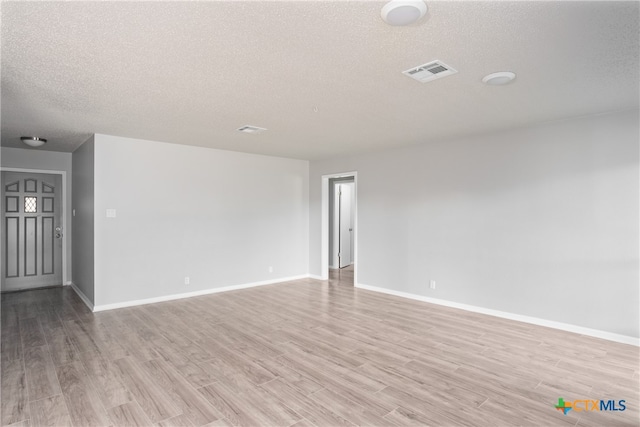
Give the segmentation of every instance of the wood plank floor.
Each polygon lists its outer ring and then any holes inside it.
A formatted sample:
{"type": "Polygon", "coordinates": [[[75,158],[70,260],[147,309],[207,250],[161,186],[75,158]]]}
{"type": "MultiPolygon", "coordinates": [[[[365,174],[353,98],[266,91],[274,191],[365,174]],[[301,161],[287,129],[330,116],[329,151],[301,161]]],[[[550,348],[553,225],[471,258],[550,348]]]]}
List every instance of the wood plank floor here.
{"type": "Polygon", "coordinates": [[[537,425],[582,426],[639,425],[639,351],[637,347],[360,290],[348,285],[352,277],[348,270],[332,272],[331,281],[302,280],[244,290],[92,314],[69,287],[2,294],[1,425],[42,426],[340,426],[365,425],[392,426],[412,425],[475,426],[537,425]],[[580,399],[626,399],[625,412],[570,412],[566,415],[554,408],[560,396],[569,401],[580,399]]]}

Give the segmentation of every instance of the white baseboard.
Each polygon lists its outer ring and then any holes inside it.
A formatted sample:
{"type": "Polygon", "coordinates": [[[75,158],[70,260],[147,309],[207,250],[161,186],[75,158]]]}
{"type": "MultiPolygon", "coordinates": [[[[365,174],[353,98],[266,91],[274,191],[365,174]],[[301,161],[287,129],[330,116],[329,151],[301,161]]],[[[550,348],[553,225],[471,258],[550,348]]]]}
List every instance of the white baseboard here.
{"type": "Polygon", "coordinates": [[[94,306],[84,293],[72,282],[68,282],[68,284],[75,292],[79,297],[91,311],[94,311],[94,306]]]}
{"type": "Polygon", "coordinates": [[[560,322],[496,310],[439,299],[398,291],[356,283],[355,287],[362,289],[430,303],[498,317],[561,330],[584,335],[636,346],[640,346],[640,339],[633,337],[579,326],[560,322]]]}
{"type": "Polygon", "coordinates": [[[309,274],[308,277],[312,279],[319,280],[326,280],[328,279],[323,279],[322,276],[309,274]]]}
{"type": "Polygon", "coordinates": [[[96,312],[135,306],[181,299],[205,295],[231,291],[255,287],[302,279],[309,278],[308,274],[296,276],[287,277],[264,281],[250,283],[195,291],[186,293],[176,294],[137,300],[128,301],[117,303],[98,305],[94,306],[92,311],[96,312]]]}

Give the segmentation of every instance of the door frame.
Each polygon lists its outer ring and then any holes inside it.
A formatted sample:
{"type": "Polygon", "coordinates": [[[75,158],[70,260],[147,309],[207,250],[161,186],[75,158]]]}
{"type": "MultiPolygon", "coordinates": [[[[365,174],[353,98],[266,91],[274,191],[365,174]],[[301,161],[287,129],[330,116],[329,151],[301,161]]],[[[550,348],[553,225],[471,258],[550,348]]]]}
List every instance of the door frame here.
{"type": "MultiPolygon", "coordinates": [[[[62,188],[61,194],[62,198],[61,203],[61,216],[64,226],[63,230],[62,249],[62,283],[64,287],[69,284],[67,274],[67,265],[68,261],[67,256],[67,233],[70,229],[69,219],[66,207],[67,199],[66,189],[67,181],[66,171],[39,169],[18,168],[8,167],[0,167],[0,172],[11,172],[34,173],[38,174],[61,175],[61,184],[62,188]]],[[[4,245],[0,244],[0,257],[3,255],[4,245]]]]}
{"type": "Polygon", "coordinates": [[[329,243],[330,239],[329,220],[329,204],[329,180],[335,178],[353,177],[354,188],[353,192],[354,206],[354,236],[353,261],[355,265],[354,270],[354,286],[357,282],[359,265],[358,260],[358,204],[357,189],[358,185],[357,171],[323,175],[321,177],[321,239],[320,266],[321,280],[329,280],[329,243]]]}

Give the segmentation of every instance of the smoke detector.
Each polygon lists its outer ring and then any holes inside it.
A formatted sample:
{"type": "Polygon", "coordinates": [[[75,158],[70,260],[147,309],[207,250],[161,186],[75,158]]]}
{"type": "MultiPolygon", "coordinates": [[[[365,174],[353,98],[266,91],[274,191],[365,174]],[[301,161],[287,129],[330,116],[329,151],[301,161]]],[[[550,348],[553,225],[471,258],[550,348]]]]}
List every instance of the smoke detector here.
{"type": "Polygon", "coordinates": [[[237,129],[237,131],[245,133],[255,134],[263,132],[267,130],[267,129],[255,126],[247,125],[246,125],[237,129]]]}
{"type": "Polygon", "coordinates": [[[420,82],[424,83],[444,77],[457,73],[458,71],[438,60],[436,60],[402,72],[404,74],[420,82]]]}

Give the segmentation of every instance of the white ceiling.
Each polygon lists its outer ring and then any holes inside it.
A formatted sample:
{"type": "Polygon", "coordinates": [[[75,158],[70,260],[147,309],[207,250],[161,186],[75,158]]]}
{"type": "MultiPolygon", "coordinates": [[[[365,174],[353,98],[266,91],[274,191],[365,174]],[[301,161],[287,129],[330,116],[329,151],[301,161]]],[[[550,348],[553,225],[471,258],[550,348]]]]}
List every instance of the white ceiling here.
{"type": "Polygon", "coordinates": [[[640,55],[639,2],[625,2],[521,2],[428,2],[428,18],[411,27],[390,27],[379,18],[383,2],[312,1],[104,2],[2,2],[2,17],[2,147],[20,147],[20,135],[49,138],[45,150],[72,151],[92,134],[97,133],[313,160],[527,125],[533,123],[639,107],[640,55]],[[455,75],[421,85],[400,72],[438,58],[459,71],[455,75]],[[482,76],[495,71],[515,71],[518,79],[508,86],[492,87],[481,84],[482,76]],[[269,129],[256,135],[238,133],[235,129],[246,124],[269,129]]]}

